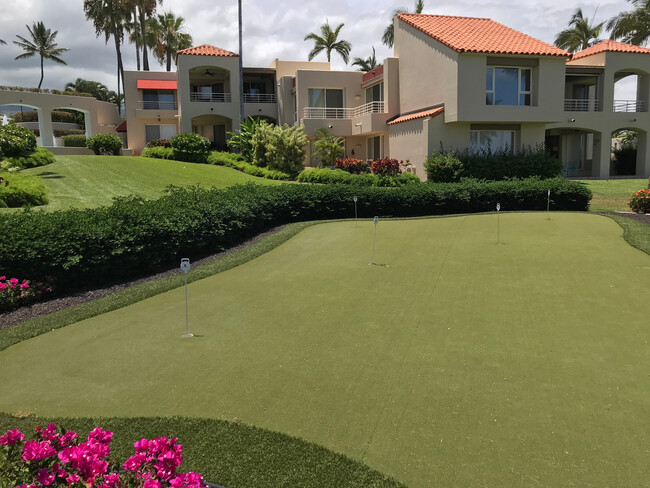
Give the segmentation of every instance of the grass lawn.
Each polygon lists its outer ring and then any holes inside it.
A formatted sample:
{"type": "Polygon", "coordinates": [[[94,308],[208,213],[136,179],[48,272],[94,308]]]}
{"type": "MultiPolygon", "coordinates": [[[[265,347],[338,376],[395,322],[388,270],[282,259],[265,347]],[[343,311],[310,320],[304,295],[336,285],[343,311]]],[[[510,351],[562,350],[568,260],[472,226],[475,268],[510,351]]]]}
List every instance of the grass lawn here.
{"type": "Polygon", "coordinates": [[[48,187],[50,204],[42,208],[49,210],[59,210],[69,208],[86,208],[109,204],[114,197],[132,195],[153,198],[159,197],[167,185],[185,186],[199,184],[206,187],[216,186],[220,188],[251,182],[262,184],[279,184],[275,181],[250,176],[238,171],[225,167],[129,156],[56,156],[56,162],[47,166],[25,170],[24,173],[39,176],[48,187]]]}
{"type": "Polygon", "coordinates": [[[596,212],[619,211],[629,211],[629,207],[627,203],[631,194],[640,189],[648,188],[648,179],[611,179],[609,180],[582,180],[593,192],[593,198],[591,202],[590,210],[596,212]]]}
{"type": "Polygon", "coordinates": [[[624,243],[620,226],[610,219],[590,214],[554,214],[549,222],[543,214],[517,213],[501,215],[501,245],[496,244],[496,219],[494,215],[379,222],[375,261],[389,266],[368,266],[372,244],[372,222],[337,222],[309,227],[286,243],[248,263],[189,285],[190,329],[199,337],[181,340],[184,329],[184,290],[180,288],[20,343],[0,352],[0,412],[28,412],[43,416],[165,417],[177,415],[237,421],[297,436],[345,454],[416,488],[435,486],[644,486],[650,474],[647,452],[650,376],[648,301],[643,299],[650,271],[650,256],[624,243]]]}

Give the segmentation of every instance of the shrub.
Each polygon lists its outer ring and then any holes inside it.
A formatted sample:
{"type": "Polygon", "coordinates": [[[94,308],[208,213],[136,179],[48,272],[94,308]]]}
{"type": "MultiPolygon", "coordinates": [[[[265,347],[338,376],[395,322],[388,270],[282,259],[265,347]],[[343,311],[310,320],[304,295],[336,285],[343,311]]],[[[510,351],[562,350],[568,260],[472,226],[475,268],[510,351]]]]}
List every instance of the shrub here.
{"type": "Polygon", "coordinates": [[[376,175],[387,176],[395,176],[401,172],[400,165],[400,161],[395,159],[387,158],[373,160],[371,164],[371,169],[372,173],[376,175]]]}
{"type": "Polygon", "coordinates": [[[97,155],[105,154],[112,155],[120,155],[122,147],[122,142],[120,138],[114,135],[108,134],[98,134],[98,135],[91,137],[86,140],[86,146],[90,149],[97,155]]]}
{"type": "Polygon", "coordinates": [[[154,140],[148,141],[145,147],[147,148],[160,147],[171,148],[171,145],[170,140],[166,139],[158,139],[154,140]]]}
{"type": "Polygon", "coordinates": [[[11,170],[13,168],[20,170],[43,166],[51,164],[55,161],[54,155],[48,150],[44,148],[37,147],[35,151],[28,155],[19,157],[11,157],[7,158],[1,163],[1,167],[7,170],[11,170]]]}
{"type": "Polygon", "coordinates": [[[368,163],[359,159],[353,158],[340,158],[342,159],[337,159],[334,165],[335,169],[340,169],[344,171],[348,172],[352,174],[361,174],[368,173],[370,170],[368,163]]]}
{"type": "Polygon", "coordinates": [[[257,129],[253,137],[254,154],[253,162],[256,166],[265,167],[292,175],[296,175],[304,168],[303,164],[305,156],[305,152],[303,148],[308,142],[303,126],[279,126],[262,123],[257,129]]]}
{"type": "Polygon", "coordinates": [[[5,276],[0,276],[0,313],[12,310],[39,301],[43,299],[52,292],[52,287],[43,282],[31,282],[28,280],[20,280],[16,278],[8,278],[5,276]]]}
{"type": "Polygon", "coordinates": [[[411,173],[404,173],[393,176],[385,176],[369,174],[356,175],[339,169],[332,170],[328,168],[322,169],[307,169],[301,172],[297,177],[297,181],[307,183],[340,184],[362,186],[389,187],[400,187],[405,185],[422,183],[420,179],[411,173]]]}
{"type": "Polygon", "coordinates": [[[45,205],[48,203],[47,194],[47,189],[40,179],[34,176],[17,173],[11,173],[5,172],[0,174],[0,207],[11,207],[34,206],[45,205]]]}
{"type": "Polygon", "coordinates": [[[72,134],[63,136],[64,147],[86,147],[86,139],[85,135],[76,135],[72,134]]]}
{"type": "Polygon", "coordinates": [[[631,195],[630,200],[628,204],[630,208],[633,212],[644,214],[646,213],[650,213],[650,189],[641,189],[631,195]]]}
{"type": "MultiPolygon", "coordinates": [[[[51,111],[51,118],[52,122],[77,123],[77,114],[69,112],[57,110],[51,111]]],[[[38,122],[38,111],[34,110],[18,112],[12,117],[14,122],[38,122]]]]}
{"type": "Polygon", "coordinates": [[[241,156],[233,153],[213,151],[208,158],[208,162],[211,164],[225,166],[232,168],[250,175],[275,180],[291,180],[292,178],[289,174],[279,171],[253,165],[245,161],[241,160],[241,156]]]}
{"type": "Polygon", "coordinates": [[[459,182],[464,171],[463,165],[461,162],[455,155],[448,153],[439,153],[428,156],[425,165],[425,169],[429,181],[436,182],[459,182]]]}
{"type": "Polygon", "coordinates": [[[257,129],[266,122],[261,119],[256,119],[252,117],[249,117],[240,123],[240,129],[234,132],[227,133],[230,137],[227,143],[228,147],[237,150],[245,160],[249,163],[253,161],[254,150],[253,137],[257,129]]]}
{"type": "Polygon", "coordinates": [[[233,164],[237,162],[243,162],[242,156],[238,154],[228,152],[218,151],[212,151],[208,158],[208,164],[232,167],[233,164]]]}
{"type": "Polygon", "coordinates": [[[206,163],[210,152],[210,141],[206,138],[194,133],[183,133],[170,138],[170,144],[173,151],[173,159],[181,161],[199,163],[206,163]]]}
{"type": "Polygon", "coordinates": [[[158,147],[144,148],[141,153],[142,158],[143,157],[155,158],[160,159],[167,159],[169,160],[174,159],[174,152],[172,148],[169,148],[160,146],[158,147]]]}
{"type": "Polygon", "coordinates": [[[344,143],[343,139],[335,136],[326,129],[321,128],[316,131],[316,139],[313,145],[313,154],[318,160],[320,166],[327,167],[333,167],[338,159],[344,154],[344,143]]]}
{"type": "Polygon", "coordinates": [[[629,145],[624,145],[618,149],[614,149],[613,152],[615,159],[614,164],[616,175],[636,175],[637,148],[629,145]]]}
{"type": "Polygon", "coordinates": [[[26,128],[15,124],[0,125],[0,151],[5,157],[26,156],[35,151],[36,147],[36,137],[33,132],[26,128]]]}

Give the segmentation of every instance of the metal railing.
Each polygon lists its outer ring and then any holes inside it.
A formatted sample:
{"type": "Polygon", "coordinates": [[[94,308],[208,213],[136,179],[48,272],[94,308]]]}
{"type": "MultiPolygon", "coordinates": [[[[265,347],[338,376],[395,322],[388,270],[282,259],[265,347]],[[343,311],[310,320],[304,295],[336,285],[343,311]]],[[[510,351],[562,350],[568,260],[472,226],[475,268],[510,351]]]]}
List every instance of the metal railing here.
{"type": "Polygon", "coordinates": [[[571,112],[587,112],[600,111],[600,101],[596,99],[565,99],[564,104],[564,111],[571,112]]]}
{"type": "Polygon", "coordinates": [[[178,106],[176,101],[170,102],[172,101],[138,101],[137,109],[154,110],[177,110],[178,106]]]}
{"type": "Polygon", "coordinates": [[[244,99],[244,103],[276,103],[277,99],[275,94],[245,94],[243,95],[244,99]]]}
{"type": "Polygon", "coordinates": [[[193,102],[214,102],[227,103],[231,102],[231,93],[218,93],[214,92],[210,93],[200,92],[190,92],[190,100],[193,102]]]}
{"type": "Polygon", "coordinates": [[[642,101],[632,100],[614,100],[613,109],[614,112],[647,112],[647,107],[646,102],[642,101]]]}
{"type": "Polygon", "coordinates": [[[373,113],[384,113],[384,102],[374,101],[376,102],[370,102],[360,106],[352,108],[333,108],[311,107],[305,107],[303,110],[303,119],[349,119],[373,113]]]}

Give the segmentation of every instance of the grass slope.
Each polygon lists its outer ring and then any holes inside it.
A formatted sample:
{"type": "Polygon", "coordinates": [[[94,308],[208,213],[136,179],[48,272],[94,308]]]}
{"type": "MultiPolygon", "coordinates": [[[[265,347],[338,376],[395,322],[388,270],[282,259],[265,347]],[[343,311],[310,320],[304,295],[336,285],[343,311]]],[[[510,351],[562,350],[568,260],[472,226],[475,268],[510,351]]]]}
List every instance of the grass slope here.
{"type": "Polygon", "coordinates": [[[631,194],[640,189],[648,187],[648,179],[611,179],[609,180],[582,180],[593,192],[593,197],[591,201],[590,210],[596,212],[619,211],[629,211],[629,207],[627,203],[631,194]]]}
{"type": "Polygon", "coordinates": [[[113,198],[132,194],[148,198],[158,198],[169,184],[184,186],[199,184],[206,187],[216,186],[220,188],[250,182],[262,184],[279,184],[274,181],[250,176],[235,170],[224,167],[138,157],[118,156],[56,156],[56,162],[47,166],[25,170],[24,173],[39,176],[48,187],[50,204],[42,208],[49,210],[57,210],[69,208],[84,208],[110,204],[113,198]]]}
{"type": "Polygon", "coordinates": [[[336,223],[312,226],[282,246],[242,266],[190,285],[190,329],[200,337],[182,341],[184,322],[183,289],[178,289],[15,345],[0,354],[0,411],[26,411],[49,416],[184,416],[234,420],[305,438],[346,454],[415,487],[484,485],[489,486],[643,485],[650,474],[644,447],[650,428],[647,424],[650,357],[647,353],[647,301],[633,299],[647,282],[650,257],[624,244],[619,227],[610,219],[592,215],[554,214],[549,222],[541,214],[506,214],[501,216],[501,245],[496,244],[495,216],[479,215],[442,219],[380,222],[375,260],[391,267],[367,266],[372,242],[372,223],[336,223]]]}

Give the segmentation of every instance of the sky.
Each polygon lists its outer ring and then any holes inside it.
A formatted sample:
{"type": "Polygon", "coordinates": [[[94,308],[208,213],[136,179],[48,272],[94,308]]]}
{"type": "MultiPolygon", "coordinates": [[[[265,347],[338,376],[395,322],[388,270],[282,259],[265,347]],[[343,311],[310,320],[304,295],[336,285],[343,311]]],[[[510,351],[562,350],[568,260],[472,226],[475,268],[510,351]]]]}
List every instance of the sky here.
{"type": "MultiPolygon", "coordinates": [[[[340,37],[352,43],[351,58],[370,56],[374,45],[378,61],[392,55],[392,50],[381,44],[381,37],[396,8],[414,9],[413,0],[303,0],[299,2],[284,0],[243,0],[244,15],[243,46],[243,62],[246,67],[267,67],[276,57],[285,60],[305,60],[314,43],[303,40],[306,34],[319,31],[321,25],[327,21],[333,26],[344,23],[340,37]]],[[[67,63],[67,67],[46,60],[43,88],[60,89],[78,77],[102,82],[111,89],[116,89],[116,58],[113,40],[106,44],[103,37],[97,38],[91,22],[85,20],[82,0],[0,0],[0,38],[7,42],[6,46],[0,45],[0,85],[37,87],[40,76],[39,59],[14,60],[22,51],[13,42],[17,36],[30,37],[25,26],[42,20],[47,28],[58,31],[56,42],[69,50],[61,56],[67,63]]],[[[579,3],[563,0],[424,0],[424,13],[433,14],[487,17],[551,44],[557,33],[565,28],[576,9],[581,7],[585,16],[600,22],[632,7],[627,0],[585,0],[579,3]]],[[[211,44],[234,52],[238,51],[236,0],[164,0],[158,11],[172,11],[185,19],[186,31],[191,34],[195,45],[211,44]]],[[[123,50],[125,69],[136,69],[135,47],[127,44],[123,50]]],[[[335,54],[332,59],[332,69],[356,69],[346,64],[335,54]]],[[[150,60],[152,70],[164,70],[155,59],[150,60]]],[[[326,61],[325,54],[320,54],[314,61],[326,61]]]]}

